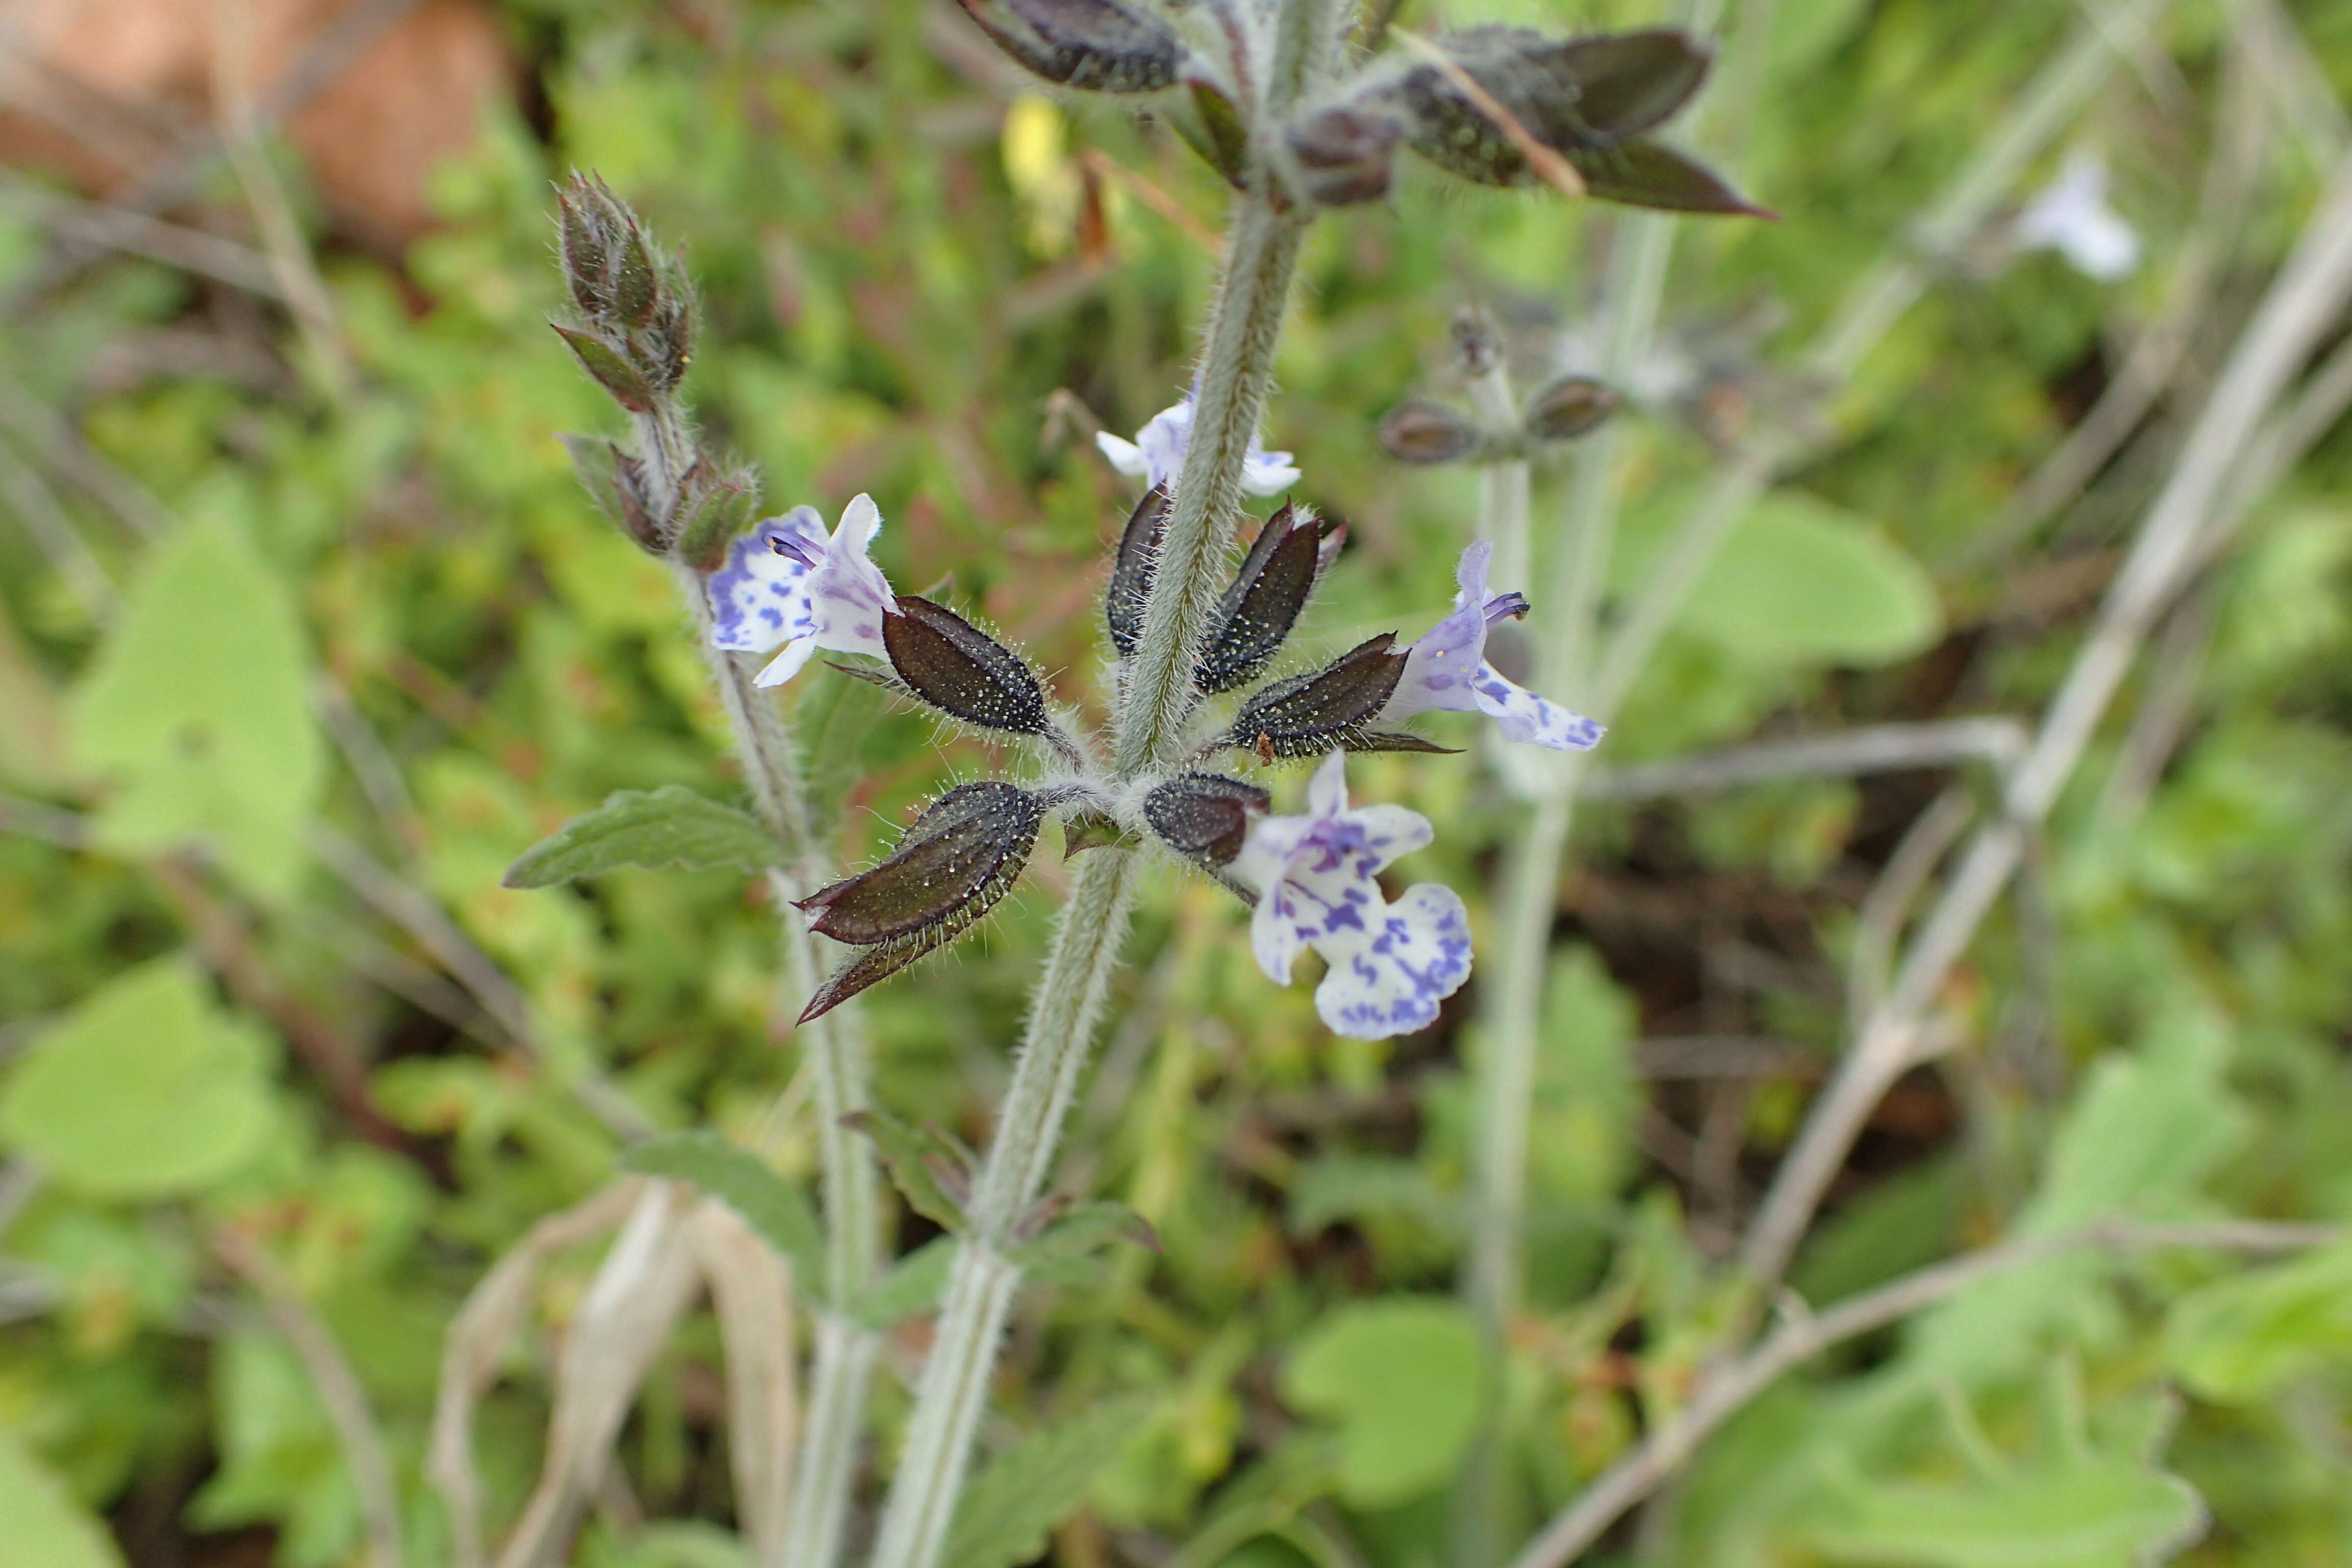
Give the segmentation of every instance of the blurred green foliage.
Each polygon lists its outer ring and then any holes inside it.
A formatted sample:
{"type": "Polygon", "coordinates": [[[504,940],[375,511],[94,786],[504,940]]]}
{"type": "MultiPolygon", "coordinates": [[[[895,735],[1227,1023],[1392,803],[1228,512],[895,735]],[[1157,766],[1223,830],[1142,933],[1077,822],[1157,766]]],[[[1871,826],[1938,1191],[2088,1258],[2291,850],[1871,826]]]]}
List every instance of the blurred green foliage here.
{"type": "MultiPolygon", "coordinates": [[[[950,9],[505,0],[535,93],[434,177],[444,225],[394,264],[320,237],[341,394],[286,321],[152,263],[109,258],[16,316],[0,365],[0,1565],[272,1562],[311,1568],[359,1560],[359,1505],[313,1378],[216,1258],[225,1231],[252,1238],[332,1333],[385,1426],[414,1562],[446,1560],[447,1525],[422,1475],[442,1341],[459,1303],[533,1223],[614,1173],[619,1141],[591,1107],[603,1085],[660,1129],[759,1137],[793,1181],[814,1164],[799,1066],[773,978],[773,910],[733,869],[626,870],[540,892],[502,885],[509,865],[616,790],[740,796],[677,587],[592,511],[555,438],[609,413],[547,328],[552,180],[590,167],[686,243],[706,303],[697,404],[715,437],[759,465],[772,509],[807,500],[829,514],[863,489],[889,522],[877,556],[898,584],[946,583],[1051,669],[1063,699],[1097,705],[1100,556],[1129,500],[1068,400],[1130,431],[1182,386],[1212,260],[1171,208],[1213,230],[1221,201],[1173,138],[1117,114],[1017,94],[950,9]],[[161,353],[167,333],[215,345],[216,371],[161,353]],[[470,971],[462,943],[513,978],[511,1005],[470,971]]],[[[2031,713],[2050,695],[2187,406],[2160,403],[2145,436],[2034,538],[1972,550],[2158,310],[2197,222],[2232,27],[2248,8],[2189,2],[2068,139],[2104,147],[2147,262],[2100,285],[2049,257],[1977,248],[1896,326],[1851,384],[1809,410],[1773,357],[1825,318],[2078,21],[2063,3],[1988,9],[1927,0],[1733,5],[1704,141],[1779,223],[1687,223],[1667,295],[1705,405],[1628,416],[1633,480],[1614,585],[1621,593],[1717,461],[1716,444],[1788,416],[1833,421],[1836,438],[1741,524],[1623,712],[1605,758],[1619,764],[1882,720],[2031,713]],[[1759,343],[1727,327],[1770,300],[1781,324],[1759,343]]],[[[1487,1368],[1444,1293],[1460,1256],[1476,980],[1431,1035],[1378,1045],[1337,1041],[1256,973],[1231,900],[1161,878],[1150,896],[1058,1187],[1120,1198],[1164,1249],[1120,1247],[1034,1293],[1002,1379],[988,1447],[1008,1457],[962,1539],[971,1562],[1194,1567],[1448,1562],[1444,1487],[1487,1368]]],[[[2137,799],[2119,722],[1943,1003],[1972,1041],[1891,1099],[1834,1194],[1796,1283],[1818,1305],[2000,1233],[2053,1233],[2112,1214],[2352,1218],[2352,446],[2326,441],[2195,591],[2177,752],[2137,799]]],[[[2352,1287],[2342,1248],[2256,1270],[2203,1257],[2055,1258],[1964,1294],[1768,1394],[1705,1451],[1622,1558],[1682,1564],[2120,1565],[2184,1550],[2244,1568],[2352,1562],[2352,1287]]],[[[1534,1110],[1531,1301],[1498,1374],[1508,1391],[1511,1506],[1532,1527],[1681,1400],[1729,1309],[1717,1264],[1841,1043],[1853,908],[1944,774],[1797,783],[1592,810],[1562,912],[1534,1110]],[[1785,1047],[1779,1067],[1696,1081],[1644,1078],[1640,1041],[1753,1036],[1785,1047]]],[[[1465,303],[1492,310],[1532,353],[1593,307],[1618,216],[1410,180],[1309,243],[1269,444],[1291,448],[1351,546],[1304,638],[1314,647],[1441,614],[1476,500],[1467,470],[1401,470],[1378,453],[1375,420],[1447,374],[1446,322],[1465,303]]],[[[879,1100],[980,1143],[1065,870],[1050,853],[983,938],[876,991],[879,1100]]],[[[663,1353],[620,1446],[627,1489],[659,1525],[591,1522],[579,1561],[605,1568],[739,1563],[716,1384],[717,1338],[701,1320],[663,1353]]],[[[841,803],[841,864],[873,855],[908,806],[988,761],[853,682],[796,682],[824,792],[841,803]]],[[[1470,767],[1363,759],[1364,797],[1406,801],[1439,826],[1411,871],[1461,889],[1485,938],[1509,804],[1470,767]]],[[[510,1519],[536,1472],[559,1334],[593,1270],[593,1247],[563,1253],[476,1444],[494,1518],[510,1519]]],[[[2188,385],[2292,237],[2315,162],[2283,115],[2220,258],[2188,385]]],[[[2339,90],[2352,81],[2352,20],[2300,5],[2289,19],[2339,90]]],[[[1647,7],[1477,7],[1479,16],[1590,26],[1651,19],[1647,7]]],[[[0,219],[0,289],[41,263],[47,244],[22,216],[0,219]]],[[[877,1397],[886,1464],[908,1395],[887,1374],[877,1397]]],[[[1539,472],[1539,551],[1567,486],[1539,472]]],[[[920,1318],[900,1323],[894,1366],[919,1357],[920,1318]]]]}

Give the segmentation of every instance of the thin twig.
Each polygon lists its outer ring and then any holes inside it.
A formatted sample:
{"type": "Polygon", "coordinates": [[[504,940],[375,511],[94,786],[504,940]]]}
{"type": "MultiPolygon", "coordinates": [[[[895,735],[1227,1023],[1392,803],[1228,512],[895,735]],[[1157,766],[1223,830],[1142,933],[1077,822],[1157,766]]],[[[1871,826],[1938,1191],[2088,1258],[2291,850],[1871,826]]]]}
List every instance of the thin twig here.
{"type": "Polygon", "coordinates": [[[1617,1520],[1676,1474],[1706,1438],[1787,1373],[1841,1344],[1896,1323],[1983,1280],[2038,1262],[2085,1251],[2122,1253],[2180,1249],[2263,1253],[2295,1251],[2335,1244],[2348,1234],[2342,1226],[2246,1221],[2176,1225],[2103,1224],[2057,1237],[2019,1238],[1931,1266],[1814,1315],[1796,1316],[1772,1331],[1749,1353],[1701,1388],[1690,1401],[1591,1484],[1515,1558],[1510,1568],[1563,1568],[1593,1544],[1617,1520]]]}
{"type": "Polygon", "coordinates": [[[0,439],[0,491],[28,535],[93,622],[102,624],[111,616],[120,596],[115,584],[74,526],[60,501],[35,469],[17,454],[11,443],[0,439]]]}
{"type": "Polygon", "coordinates": [[[401,1568],[404,1564],[398,1494],[382,1434],[362,1384],[328,1328],[300,1298],[272,1258],[251,1238],[232,1226],[213,1228],[206,1237],[215,1254],[260,1298],[265,1315],[303,1363],[341,1444],[358,1499],[372,1568],[401,1568]]]}
{"type": "Polygon", "coordinates": [[[78,200],[47,190],[23,177],[9,174],[0,184],[6,204],[62,237],[148,259],[268,299],[281,300],[286,297],[268,258],[249,247],[201,229],[180,226],[101,202],[78,200]]]}
{"type": "Polygon", "coordinates": [[[1854,1138],[1887,1087],[1919,1058],[1920,1019],[2021,862],[2028,827],[2043,820],[2075,767],[2147,636],[2198,561],[2200,537],[2212,526],[2251,438],[2319,340],[2332,331],[2352,290],[2352,157],[2340,164],[2319,207],[2241,337],[2106,598],[2099,617],[2008,787],[2005,817],[1982,829],[1911,948],[1886,998],[1868,1020],[1777,1174],[1743,1251],[1742,1264],[1766,1296],[1776,1287],[1854,1138]]]}
{"type": "Polygon", "coordinates": [[[2024,756],[2028,735],[2015,721],[2000,716],[1918,723],[1891,723],[1822,737],[1758,742],[1663,763],[1591,774],[1580,792],[1589,800],[1629,802],[1715,791],[1737,785],[1797,777],[1836,777],[1925,769],[1981,760],[2003,773],[2024,756]]]}

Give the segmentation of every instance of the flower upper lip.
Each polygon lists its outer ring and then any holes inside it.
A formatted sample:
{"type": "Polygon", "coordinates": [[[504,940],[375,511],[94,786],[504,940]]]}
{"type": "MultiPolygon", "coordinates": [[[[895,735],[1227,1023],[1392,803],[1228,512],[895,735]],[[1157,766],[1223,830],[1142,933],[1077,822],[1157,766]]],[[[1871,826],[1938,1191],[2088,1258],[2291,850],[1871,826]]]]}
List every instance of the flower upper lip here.
{"type": "MultiPolygon", "coordinates": [[[[1131,443],[1106,431],[1096,435],[1097,446],[1114,468],[1126,474],[1146,479],[1149,484],[1172,486],[1184,463],[1193,428],[1194,402],[1191,395],[1151,417],[1131,443]]],[[[1255,434],[1242,469],[1241,487],[1247,494],[1265,496],[1276,494],[1295,485],[1302,476],[1289,451],[1265,452],[1255,434]]]]}

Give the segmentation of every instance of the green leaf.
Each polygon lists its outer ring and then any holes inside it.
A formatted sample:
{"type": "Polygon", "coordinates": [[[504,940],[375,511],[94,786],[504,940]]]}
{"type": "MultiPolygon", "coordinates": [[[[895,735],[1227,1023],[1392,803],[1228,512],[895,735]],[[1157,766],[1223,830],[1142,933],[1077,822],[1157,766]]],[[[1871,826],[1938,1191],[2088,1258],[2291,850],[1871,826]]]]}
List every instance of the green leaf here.
{"type": "Polygon", "coordinates": [[[2061,1361],[2045,1388],[2043,1434],[2035,1452],[2013,1458],[1993,1451],[1964,1405],[1947,1405],[1969,1466],[1960,1479],[1885,1479],[1864,1475],[1851,1456],[1833,1461],[1820,1495],[1809,1501],[1800,1522],[1808,1544],[1832,1561],[1921,1568],[2130,1568],[2158,1561],[2200,1532],[2206,1515],[2196,1490],[2159,1467],[2153,1451],[2170,1426],[2160,1406],[2133,1411],[2139,1432],[2134,1447],[2094,1431],[2085,1419],[2077,1376],[2061,1361]]]}
{"type": "Polygon", "coordinates": [[[324,782],[325,756],[311,713],[304,639],[292,602],[279,578],[236,530],[222,522],[190,523],[155,548],[68,709],[68,745],[79,764],[107,776],[114,786],[99,816],[101,840],[123,850],[150,854],[200,839],[241,882],[275,900],[290,896],[305,863],[300,836],[324,782]]]}
{"type": "Polygon", "coordinates": [[[1740,657],[1772,663],[1874,666],[1895,662],[1931,647],[1941,634],[1942,616],[1933,583],[1920,565],[1872,523],[1801,492],[1782,489],[1763,497],[1732,531],[1684,603],[1678,627],[1740,657]]]}
{"type": "Polygon", "coordinates": [[[1476,1331],[1462,1308],[1436,1299],[1391,1298],[1344,1307],[1305,1338],[1284,1368],[1281,1394],[1291,1405],[1333,1423],[1340,1444],[1340,1489],[1352,1503],[1366,1507],[1386,1507],[1433,1490],[1449,1479],[1474,1427],[1485,1374],[1476,1331]]]}
{"type": "Polygon", "coordinates": [[[824,1241],[817,1215],[801,1188],[747,1152],[709,1132],[687,1132],[655,1138],[623,1150],[617,1163],[638,1173],[685,1180],[728,1205],[792,1264],[803,1289],[821,1295],[824,1290],[824,1241]]]}
{"type": "Polygon", "coordinates": [[[880,1110],[863,1110],[844,1117],[844,1123],[874,1140],[892,1182],[917,1212],[952,1232],[960,1231],[965,1223],[961,1193],[968,1191],[971,1175],[963,1153],[931,1129],[919,1130],[880,1110]]]}
{"type": "MultiPolygon", "coordinates": [[[[2021,1237],[2058,1235],[2110,1217],[2178,1218],[2192,1210],[2199,1187],[2243,1139],[2247,1114],[2225,1085],[2229,1044],[2222,1023],[2180,999],[2153,1041],[2137,1052],[2113,1054],[2096,1063],[2075,1103],[2054,1135],[2047,1171],[2034,1198],[2020,1213],[2012,1232],[2021,1237]]],[[[1972,1287],[1918,1321],[1906,1362],[1914,1373],[1965,1380],[2016,1370],[2056,1337],[2096,1342],[2120,1331],[2108,1282],[2119,1267],[2113,1256],[2085,1251],[2014,1269],[1972,1287]]]]}
{"type": "Polygon", "coordinates": [[[865,1325],[880,1331],[936,1306],[943,1291],[956,1246],[952,1237],[939,1237],[893,1264],[849,1306],[849,1316],[865,1325]]]}
{"type": "Polygon", "coordinates": [[[693,869],[726,868],[756,872],[776,864],[779,846],[763,825],[749,814],[674,784],[650,792],[617,791],[600,807],[572,821],[516,860],[503,878],[508,888],[539,888],[622,868],[679,866],[693,869]]]}
{"type": "Polygon", "coordinates": [[[797,683],[804,687],[793,710],[792,718],[804,765],[812,821],[825,824],[835,822],[850,792],[874,771],[867,750],[877,733],[885,732],[894,700],[889,690],[861,679],[822,679],[797,683]]]}
{"type": "Polygon", "coordinates": [[[0,1568],[123,1568],[124,1559],[105,1525],[68,1492],[58,1477],[30,1454],[4,1428],[0,1428],[0,1568]]]}
{"type": "Polygon", "coordinates": [[[1052,1530],[1078,1509],[1091,1482],[1118,1458],[1124,1441],[1149,1417],[1148,1401],[1115,1400],[1069,1420],[1036,1432],[979,1472],[960,1500],[942,1561],[962,1568],[1010,1568],[1043,1556],[1052,1530]]]}
{"type": "Polygon", "coordinates": [[[2352,1366],[2352,1243],[2279,1264],[2227,1276],[2184,1296],[2170,1310],[2165,1339],[2166,1360],[2186,1387],[2201,1397],[2221,1404],[2261,1401],[2283,1384],[2325,1365],[2352,1366]]]}
{"type": "Polygon", "coordinates": [[[166,958],[130,972],[89,997],[29,1052],[0,1094],[0,1142],[32,1159],[66,1185],[102,1197],[143,1198],[194,1192],[242,1166],[262,1144],[271,1121],[266,1065],[270,1055],[268,1038],[254,1026],[218,1011],[196,977],[183,963],[166,958]]]}
{"type": "Polygon", "coordinates": [[[1036,1237],[1010,1251],[1010,1259],[1025,1269],[1049,1268],[1121,1241],[1142,1247],[1157,1254],[1162,1250],[1158,1236],[1147,1219],[1121,1203],[1102,1201],[1076,1204],[1049,1223],[1036,1237]]]}

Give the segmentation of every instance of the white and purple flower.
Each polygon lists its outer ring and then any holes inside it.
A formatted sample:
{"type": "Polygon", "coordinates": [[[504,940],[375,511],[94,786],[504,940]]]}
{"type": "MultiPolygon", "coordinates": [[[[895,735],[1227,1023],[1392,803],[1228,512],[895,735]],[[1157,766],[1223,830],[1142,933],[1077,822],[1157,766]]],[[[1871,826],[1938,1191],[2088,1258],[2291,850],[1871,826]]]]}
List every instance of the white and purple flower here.
{"type": "MultiPolygon", "coordinates": [[[[1104,457],[1121,473],[1144,479],[1149,486],[1173,485],[1184,463],[1193,428],[1194,405],[1190,394],[1182,401],[1153,416],[1130,443],[1107,432],[1097,433],[1096,441],[1104,457]]],[[[1241,487],[1248,494],[1262,496],[1275,495],[1295,485],[1302,476],[1288,452],[1265,452],[1255,435],[1242,469],[1241,487]]]]}
{"type": "Polygon", "coordinates": [[[2086,277],[2110,282],[2129,274],[2137,266],[2141,246],[2136,231],[2107,202],[2109,177],[2104,160],[2095,151],[2078,147],[2071,152],[2058,177],[2019,212],[2011,228],[2011,242],[2021,251],[2047,248],[2057,252],[2086,277]]]}
{"type": "Polygon", "coordinates": [[[1315,996],[1319,1016],[1334,1032],[1353,1038],[1381,1038],[1422,1029],[1435,1022],[1441,1002],[1465,984],[1473,962],[1465,906],[1453,890],[1437,884],[1415,884],[1393,903],[1385,899],[1375,878],[1397,858],[1428,845],[1433,836],[1428,819],[1402,805],[1348,806],[1344,752],[1334,752],[1312,777],[1307,815],[1268,816],[1256,821],[1230,871],[1260,893],[1252,923],[1253,952],[1263,972],[1278,984],[1289,984],[1293,963],[1303,950],[1313,947],[1328,965],[1315,996]]]}
{"type": "Polygon", "coordinates": [[[766,520],[731,545],[724,564],[708,579],[707,591],[714,618],[713,641],[720,649],[754,653],[782,650],[755,679],[761,687],[782,685],[800,670],[818,649],[887,658],[881,619],[895,597],[882,572],[866,554],[882,521],[871,497],[861,493],[849,502],[830,539],[815,509],[803,505],[779,518],[766,520]]]}
{"type": "Polygon", "coordinates": [[[1499,673],[1483,656],[1488,631],[1496,622],[1527,614],[1528,603],[1520,594],[1490,595],[1486,580],[1493,546],[1482,540],[1466,547],[1459,561],[1454,611],[1412,645],[1398,687],[1376,717],[1382,722],[1399,721],[1427,710],[1480,711],[1496,720],[1507,739],[1563,751],[1588,751],[1601,740],[1605,727],[1517,685],[1499,673]]]}

